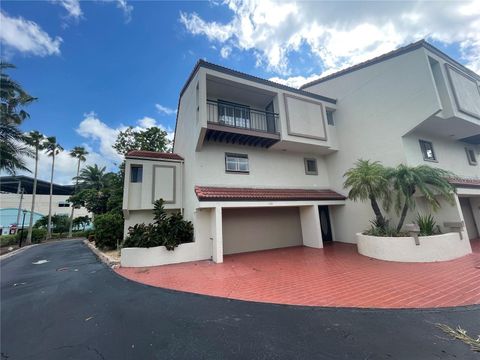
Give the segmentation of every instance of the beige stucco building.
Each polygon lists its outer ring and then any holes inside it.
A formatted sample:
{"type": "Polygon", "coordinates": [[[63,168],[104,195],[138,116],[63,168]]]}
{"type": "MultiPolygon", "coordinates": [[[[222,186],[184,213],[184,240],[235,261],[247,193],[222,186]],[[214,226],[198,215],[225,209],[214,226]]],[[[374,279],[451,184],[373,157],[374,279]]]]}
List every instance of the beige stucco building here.
{"type": "MultiPolygon", "coordinates": [[[[480,226],[480,166],[477,159],[480,152],[480,77],[426,42],[421,41],[295,89],[203,61],[198,62],[180,94],[173,154],[133,152],[127,156],[124,198],[125,230],[133,224],[152,221],[153,201],[163,197],[167,209],[183,212],[185,218],[193,222],[195,231],[195,242],[189,245],[187,255],[177,257],[175,262],[206,259],[222,262],[223,254],[228,254],[297,245],[321,248],[328,241],[356,242],[355,234],[368,227],[373,214],[369,205],[347,200],[343,175],[359,158],[377,160],[388,166],[428,164],[450,170],[456,174],[457,193],[454,206],[446,203],[435,216],[438,223],[464,221],[466,225],[464,235],[469,238],[478,238],[480,226]]],[[[425,210],[420,197],[418,211],[425,210]]]]}

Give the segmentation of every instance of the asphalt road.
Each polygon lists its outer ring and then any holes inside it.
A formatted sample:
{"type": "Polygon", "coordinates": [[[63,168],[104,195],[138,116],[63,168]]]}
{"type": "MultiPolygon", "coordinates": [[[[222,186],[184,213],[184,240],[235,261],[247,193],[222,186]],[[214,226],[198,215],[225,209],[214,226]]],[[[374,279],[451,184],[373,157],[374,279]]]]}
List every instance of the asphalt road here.
{"type": "Polygon", "coordinates": [[[473,335],[480,334],[480,307],[432,311],[330,309],[252,303],[183,293],[145,286],[122,278],[99,261],[81,241],[63,241],[34,247],[0,262],[1,276],[1,359],[140,359],[409,359],[478,359],[480,355],[458,340],[453,340],[436,328],[435,323],[447,324],[453,327],[460,325],[473,335]]]}

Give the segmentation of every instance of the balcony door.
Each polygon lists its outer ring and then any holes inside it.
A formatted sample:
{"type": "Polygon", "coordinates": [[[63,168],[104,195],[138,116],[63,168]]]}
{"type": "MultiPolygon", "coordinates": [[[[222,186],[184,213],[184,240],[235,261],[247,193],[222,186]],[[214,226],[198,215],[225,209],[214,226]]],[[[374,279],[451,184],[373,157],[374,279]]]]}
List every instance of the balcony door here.
{"type": "Polygon", "coordinates": [[[219,123],[231,126],[242,128],[250,128],[250,107],[245,105],[238,104],[222,100],[218,100],[218,109],[219,123]]]}
{"type": "Polygon", "coordinates": [[[276,131],[275,117],[274,110],[273,101],[269,103],[265,109],[266,113],[266,118],[267,132],[271,133],[275,133],[276,131]]]}

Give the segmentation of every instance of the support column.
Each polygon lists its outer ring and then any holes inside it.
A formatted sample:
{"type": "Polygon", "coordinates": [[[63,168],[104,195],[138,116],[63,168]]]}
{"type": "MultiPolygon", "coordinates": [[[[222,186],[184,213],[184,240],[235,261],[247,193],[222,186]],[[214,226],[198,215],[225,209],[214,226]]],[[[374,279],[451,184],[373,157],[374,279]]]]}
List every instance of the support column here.
{"type": "Polygon", "coordinates": [[[315,248],[323,248],[323,244],[320,223],[318,207],[319,206],[313,205],[309,206],[303,206],[299,207],[302,232],[303,244],[305,246],[315,248]]]}
{"type": "Polygon", "coordinates": [[[213,241],[212,248],[212,260],[216,263],[223,263],[223,238],[222,215],[222,208],[217,206],[217,207],[213,208],[211,214],[211,228],[213,241]]]}

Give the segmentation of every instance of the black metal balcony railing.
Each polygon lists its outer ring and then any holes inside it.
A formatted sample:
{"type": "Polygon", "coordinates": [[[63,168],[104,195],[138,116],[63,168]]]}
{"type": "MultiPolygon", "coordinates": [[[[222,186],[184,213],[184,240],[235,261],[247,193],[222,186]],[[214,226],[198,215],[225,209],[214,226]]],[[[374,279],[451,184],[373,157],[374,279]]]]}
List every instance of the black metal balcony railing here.
{"type": "Polygon", "coordinates": [[[247,106],[245,106],[209,100],[207,102],[207,122],[227,126],[238,128],[269,133],[274,134],[278,134],[278,114],[270,112],[252,109],[247,106]]]}

